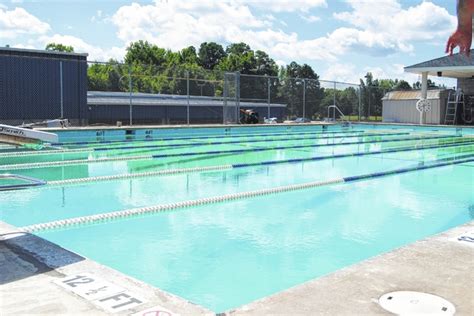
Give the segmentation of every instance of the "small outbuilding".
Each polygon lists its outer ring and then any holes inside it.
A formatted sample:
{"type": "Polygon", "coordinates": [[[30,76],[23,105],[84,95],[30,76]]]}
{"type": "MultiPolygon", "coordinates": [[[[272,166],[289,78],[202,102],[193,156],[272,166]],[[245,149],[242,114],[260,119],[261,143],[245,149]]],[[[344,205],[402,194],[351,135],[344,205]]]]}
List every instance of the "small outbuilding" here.
{"type": "MultiPolygon", "coordinates": [[[[439,124],[474,124],[474,48],[468,56],[459,54],[455,54],[451,56],[445,56],[406,67],[404,71],[416,74],[421,75],[422,79],[422,87],[421,91],[414,91],[414,95],[400,95],[386,96],[387,109],[382,110],[388,115],[383,120],[396,120],[400,122],[413,123],[413,111],[418,112],[415,107],[416,103],[413,98],[433,100],[432,105],[432,113],[426,112],[424,123],[439,124]],[[448,97],[445,91],[429,92],[427,82],[428,76],[445,77],[457,79],[458,96],[462,94],[462,98],[452,98],[449,110],[457,109],[450,112],[451,117],[447,121],[446,110],[446,104],[448,97]],[[397,98],[402,106],[410,99],[412,108],[408,109],[408,103],[406,106],[405,113],[396,116],[392,110],[393,104],[397,98]],[[463,102],[456,102],[461,99],[463,102]]],[[[401,110],[397,110],[396,113],[401,113],[401,110]]]]}
{"type": "MultiPolygon", "coordinates": [[[[383,122],[394,123],[409,123],[418,124],[420,121],[420,114],[416,108],[416,104],[421,98],[421,90],[412,90],[410,91],[395,91],[389,92],[382,98],[383,107],[382,112],[383,122]]],[[[448,96],[450,90],[443,89],[427,90],[427,98],[431,104],[431,111],[427,112],[426,111],[424,123],[429,124],[443,124],[446,110],[446,104],[448,96]]]]}

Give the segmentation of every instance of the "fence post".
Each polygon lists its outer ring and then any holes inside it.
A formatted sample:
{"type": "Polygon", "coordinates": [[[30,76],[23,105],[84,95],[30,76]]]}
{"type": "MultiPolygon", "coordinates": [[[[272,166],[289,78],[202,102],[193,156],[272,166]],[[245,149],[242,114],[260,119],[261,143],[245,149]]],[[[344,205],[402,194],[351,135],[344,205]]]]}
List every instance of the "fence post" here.
{"type": "Polygon", "coordinates": [[[372,94],[371,87],[369,84],[368,89],[369,94],[368,99],[368,111],[367,119],[370,123],[370,118],[371,102],[371,98],[372,94]]]}
{"type": "Polygon", "coordinates": [[[61,61],[59,62],[60,76],[60,117],[62,120],[64,117],[64,108],[63,89],[63,61],[61,61]]]}
{"type": "Polygon", "coordinates": [[[186,71],[187,89],[187,125],[191,124],[190,123],[190,88],[189,75],[189,71],[186,71]]]}
{"type": "Polygon", "coordinates": [[[223,97],[224,95],[223,102],[223,113],[222,111],[223,117],[223,124],[227,123],[226,122],[226,118],[228,102],[227,97],[228,99],[228,73],[224,72],[224,80],[223,97]]]}
{"type": "Polygon", "coordinates": [[[303,118],[306,118],[306,113],[305,109],[306,105],[306,79],[303,79],[303,118]]]}
{"type": "Polygon", "coordinates": [[[362,103],[361,96],[362,87],[363,86],[359,85],[358,98],[358,119],[359,123],[361,120],[361,107],[362,103]]]}
{"type": "MultiPolygon", "coordinates": [[[[334,85],[333,90],[334,88],[333,101],[333,105],[336,106],[337,106],[336,101],[336,90],[337,86],[336,85],[336,81],[334,81],[334,85]]],[[[333,116],[335,122],[336,120],[336,109],[334,106],[333,111],[333,116]]]]}
{"type": "Polygon", "coordinates": [[[240,122],[239,118],[240,116],[240,72],[235,72],[235,77],[236,75],[235,81],[236,105],[236,118],[237,122],[240,122]]]}
{"type": "Polygon", "coordinates": [[[267,77],[267,117],[269,120],[271,115],[270,111],[271,93],[271,81],[270,77],[267,77]]]}
{"type": "Polygon", "coordinates": [[[131,126],[133,125],[133,121],[132,114],[133,114],[132,107],[132,80],[131,71],[131,67],[130,64],[128,68],[129,76],[129,125],[131,126]]]}

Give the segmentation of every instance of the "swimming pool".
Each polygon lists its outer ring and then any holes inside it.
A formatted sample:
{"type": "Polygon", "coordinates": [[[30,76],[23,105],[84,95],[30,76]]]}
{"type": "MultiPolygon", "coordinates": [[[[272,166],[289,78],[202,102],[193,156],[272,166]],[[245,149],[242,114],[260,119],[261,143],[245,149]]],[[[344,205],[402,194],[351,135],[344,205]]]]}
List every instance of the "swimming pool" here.
{"type": "Polygon", "coordinates": [[[29,230],[68,249],[215,311],[221,312],[329,273],[368,258],[472,220],[474,205],[474,129],[353,124],[349,127],[335,126],[286,126],[66,131],[58,133],[62,142],[38,152],[5,148],[0,151],[0,173],[12,173],[46,180],[48,184],[30,189],[0,192],[1,220],[29,230]]]}

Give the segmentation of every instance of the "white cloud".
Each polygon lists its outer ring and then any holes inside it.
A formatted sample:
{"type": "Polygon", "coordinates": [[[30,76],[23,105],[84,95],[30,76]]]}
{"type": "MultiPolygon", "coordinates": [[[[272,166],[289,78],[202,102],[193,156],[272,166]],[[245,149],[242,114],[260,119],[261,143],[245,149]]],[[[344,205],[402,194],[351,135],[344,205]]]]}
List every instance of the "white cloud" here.
{"type": "MultiPolygon", "coordinates": [[[[364,76],[370,71],[375,79],[395,79],[404,80],[411,84],[415,83],[417,81],[421,81],[421,77],[415,74],[406,72],[404,70],[405,65],[397,63],[377,67],[369,66],[361,68],[356,67],[356,65],[349,63],[335,63],[337,64],[332,64],[322,73],[321,78],[325,80],[332,80],[342,82],[346,82],[358,84],[360,79],[364,80],[364,76]]],[[[431,77],[429,79],[438,84],[445,84],[448,88],[456,85],[456,79],[445,78],[431,77]]]]}
{"type": "Polygon", "coordinates": [[[299,1],[291,0],[240,0],[239,2],[243,4],[264,10],[268,10],[276,12],[294,12],[299,11],[306,12],[312,8],[321,7],[326,7],[327,5],[326,0],[297,0],[299,1]]]}
{"type": "Polygon", "coordinates": [[[225,44],[232,42],[244,41],[253,48],[267,51],[272,57],[284,60],[320,60],[336,62],[340,56],[353,51],[363,54],[378,56],[384,56],[399,52],[408,53],[413,52],[415,43],[421,41],[430,42],[439,41],[446,38],[455,22],[455,17],[450,15],[445,9],[427,1],[404,9],[397,0],[382,0],[376,2],[349,0],[350,11],[334,14],[335,18],[347,22],[348,26],[338,28],[324,36],[312,39],[301,40],[296,33],[283,31],[273,24],[278,21],[272,14],[256,15],[252,9],[265,7],[269,10],[290,12],[298,11],[300,16],[310,22],[318,21],[318,17],[304,12],[312,8],[326,5],[325,1],[256,1],[244,0],[213,2],[207,1],[170,1],[156,1],[151,5],[132,4],[123,6],[112,16],[111,21],[118,27],[117,36],[127,44],[132,41],[143,39],[163,47],[177,50],[189,45],[196,46],[205,41],[213,41],[225,44]]]}
{"type": "Polygon", "coordinates": [[[51,36],[40,36],[37,42],[36,46],[43,48],[49,43],[53,42],[56,43],[60,43],[64,45],[72,46],[75,52],[80,53],[89,53],[88,60],[91,61],[106,61],[112,58],[118,60],[122,60],[125,54],[125,48],[115,47],[105,49],[90,44],[79,38],[74,36],[56,34],[51,36]]]}
{"type": "Polygon", "coordinates": [[[24,34],[36,35],[39,34],[44,34],[50,30],[49,24],[43,22],[22,8],[18,7],[14,9],[9,11],[0,7],[0,38],[15,38],[19,35],[24,34]]]}
{"type": "Polygon", "coordinates": [[[234,41],[234,38],[247,31],[269,27],[273,24],[269,19],[259,18],[253,15],[248,6],[240,5],[235,2],[219,2],[213,3],[205,2],[168,1],[170,2],[157,2],[153,5],[142,5],[135,3],[119,8],[112,18],[112,22],[118,27],[117,37],[127,43],[141,39],[147,40],[161,46],[173,49],[179,49],[189,45],[198,45],[202,42],[207,41],[229,42],[234,41]]]}
{"type": "Polygon", "coordinates": [[[304,15],[300,15],[300,17],[304,20],[309,23],[314,23],[320,21],[321,19],[320,17],[313,15],[307,15],[309,16],[304,15]]]}
{"type": "Polygon", "coordinates": [[[375,55],[399,52],[409,52],[413,51],[414,47],[413,43],[421,41],[435,41],[444,40],[454,28],[456,24],[456,18],[450,15],[446,9],[438,6],[430,2],[423,2],[418,5],[403,9],[397,0],[379,0],[375,6],[373,2],[365,1],[347,0],[348,4],[352,7],[352,11],[348,12],[343,12],[334,14],[335,18],[353,25],[354,35],[357,35],[357,41],[354,41],[352,46],[359,49],[365,47],[371,50],[375,55]]]}

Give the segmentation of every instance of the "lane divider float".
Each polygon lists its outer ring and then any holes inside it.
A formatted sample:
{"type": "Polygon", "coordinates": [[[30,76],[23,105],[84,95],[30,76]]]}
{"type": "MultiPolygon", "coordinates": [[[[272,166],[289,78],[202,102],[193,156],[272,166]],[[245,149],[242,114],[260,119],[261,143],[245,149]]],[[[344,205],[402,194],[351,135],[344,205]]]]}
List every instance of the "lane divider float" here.
{"type": "Polygon", "coordinates": [[[135,156],[111,157],[92,159],[81,159],[45,162],[12,164],[6,164],[0,165],[0,170],[14,170],[39,168],[60,166],[81,165],[93,163],[99,163],[116,161],[139,160],[149,160],[153,159],[203,155],[238,154],[250,152],[258,152],[276,150],[304,148],[312,148],[334,146],[343,146],[365,144],[408,141],[437,139],[454,138],[461,138],[461,136],[425,136],[421,137],[399,138],[352,142],[347,142],[331,144],[332,143],[320,144],[313,144],[286,146],[268,147],[259,147],[244,149],[197,152],[188,152],[168,154],[143,155],[135,156]]]}
{"type": "Polygon", "coordinates": [[[48,186],[58,186],[78,184],[94,182],[108,181],[139,178],[170,175],[216,171],[222,171],[255,166],[272,165],[290,163],[295,163],[333,159],[365,156],[392,153],[404,152],[416,150],[422,150],[469,146],[474,146],[474,140],[467,142],[460,142],[441,145],[416,146],[396,147],[387,149],[358,153],[350,153],[310,157],[306,158],[287,159],[283,160],[273,160],[251,163],[230,164],[202,167],[198,167],[171,169],[147,172],[121,174],[105,176],[101,176],[47,181],[48,186]]]}
{"type": "Polygon", "coordinates": [[[281,193],[307,189],[371,179],[387,176],[429,169],[470,162],[474,162],[474,154],[464,156],[460,159],[456,159],[452,157],[433,161],[433,162],[415,166],[396,169],[385,171],[333,179],[320,181],[309,182],[300,184],[289,185],[266,189],[229,194],[219,196],[158,205],[130,209],[93,215],[78,217],[31,225],[20,228],[20,230],[28,233],[48,230],[72,227],[80,225],[107,222],[114,220],[127,218],[135,216],[150,214],[161,212],[207,205],[244,199],[281,193]]]}

